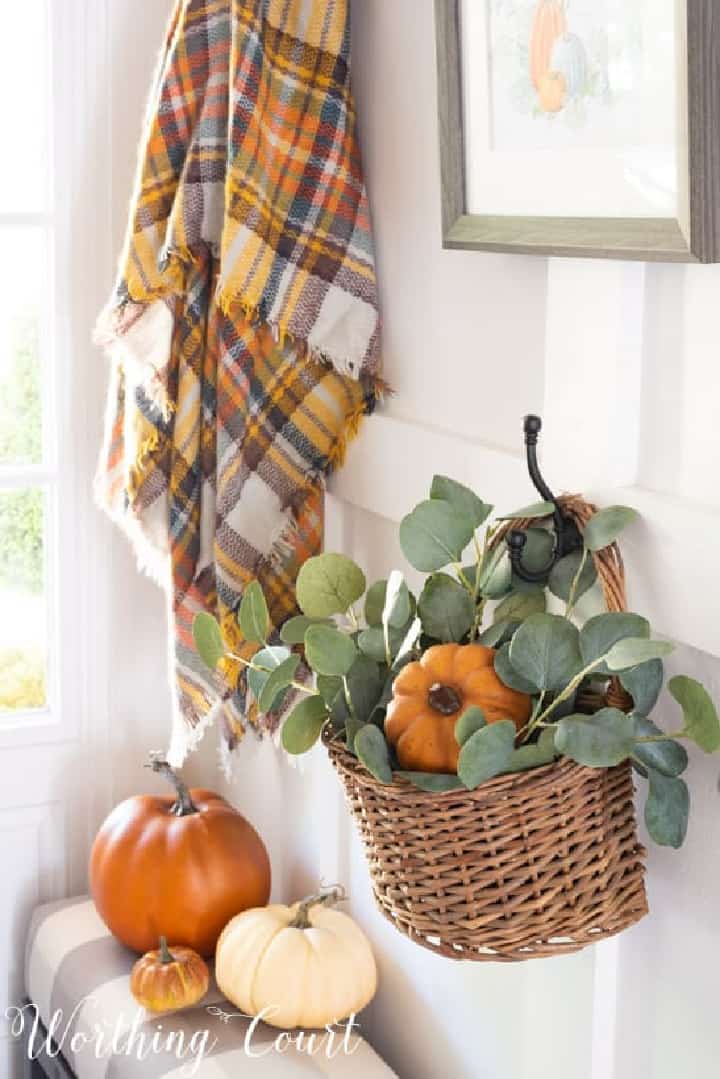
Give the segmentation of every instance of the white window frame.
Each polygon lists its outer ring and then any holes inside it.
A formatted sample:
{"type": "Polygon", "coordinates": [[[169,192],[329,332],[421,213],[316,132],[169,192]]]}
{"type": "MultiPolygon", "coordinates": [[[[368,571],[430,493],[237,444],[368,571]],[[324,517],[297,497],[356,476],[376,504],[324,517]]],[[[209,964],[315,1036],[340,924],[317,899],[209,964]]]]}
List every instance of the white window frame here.
{"type": "Polygon", "coordinates": [[[92,326],[111,286],[113,235],[111,215],[110,134],[111,68],[108,0],[46,0],[48,39],[48,157],[52,188],[45,213],[0,214],[1,224],[40,226],[46,230],[48,297],[41,328],[41,369],[43,373],[43,461],[40,465],[0,467],[0,488],[39,486],[45,491],[45,583],[48,618],[48,705],[43,709],[0,714],[0,748],[83,739],[92,730],[105,731],[108,711],[107,646],[109,623],[108,525],[93,504],[92,481],[100,444],[108,368],[91,339],[92,326]]]}

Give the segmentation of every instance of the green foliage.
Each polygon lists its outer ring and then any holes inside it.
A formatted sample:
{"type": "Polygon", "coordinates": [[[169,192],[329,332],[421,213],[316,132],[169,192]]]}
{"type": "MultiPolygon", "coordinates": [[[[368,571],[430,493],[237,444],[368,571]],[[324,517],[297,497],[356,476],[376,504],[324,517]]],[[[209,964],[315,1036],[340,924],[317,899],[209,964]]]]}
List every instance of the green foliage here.
{"type": "Polygon", "coordinates": [[[650,767],[648,771],[649,783],[649,791],[644,813],[647,830],[655,842],[662,846],[667,846],[677,849],[682,846],[687,832],[690,800],[687,784],[682,779],[668,777],[650,767]]]}
{"type": "Polygon", "coordinates": [[[305,639],[305,654],[310,667],[318,674],[329,676],[345,676],[350,670],[357,656],[357,648],[352,638],[331,627],[318,625],[309,627],[305,639]]]}
{"type": "Polygon", "coordinates": [[[436,573],[428,578],[419,600],[418,609],[424,633],[429,637],[442,642],[460,642],[471,627],[476,609],[471,596],[460,584],[444,573],[436,573]]]}
{"type": "Polygon", "coordinates": [[[355,751],[359,759],[373,776],[381,783],[388,784],[393,783],[393,777],[389,754],[388,745],[382,732],[373,724],[366,724],[355,734],[355,751]]]}
{"type": "Polygon", "coordinates": [[[520,622],[534,614],[544,613],[546,609],[546,594],[544,588],[534,585],[521,592],[512,592],[498,605],[494,613],[494,622],[500,622],[515,621],[520,622]]]}
{"type": "Polygon", "coordinates": [[[668,687],[672,695],[681,707],[684,715],[686,736],[696,743],[706,753],[713,753],[720,749],[720,723],[716,707],[704,687],[697,681],[686,676],[676,676],[670,680],[668,687]]]}
{"type": "Polygon", "coordinates": [[[248,686],[258,702],[272,673],[290,658],[291,654],[288,648],[278,646],[269,646],[255,653],[252,662],[253,666],[248,671],[248,686]]]}
{"type": "Polygon", "coordinates": [[[620,673],[619,678],[625,690],[633,697],[635,714],[644,717],[650,714],[658,699],[662,688],[664,677],[664,669],[662,660],[656,659],[620,673]]]}
{"type": "Polygon", "coordinates": [[[552,515],[555,510],[555,505],[551,502],[544,501],[537,502],[497,518],[502,521],[517,520],[547,517],[552,515]]]}
{"type": "Polygon", "coordinates": [[[414,568],[424,572],[433,572],[453,563],[459,563],[465,547],[470,543],[474,530],[471,520],[451,503],[444,500],[430,500],[422,503],[403,519],[400,526],[400,543],[406,558],[414,568]]]}
{"type": "Polygon", "coordinates": [[[240,630],[247,641],[255,643],[266,643],[270,630],[270,616],[262,588],[257,580],[253,580],[246,587],[243,594],[238,614],[238,622],[240,630]]]}
{"type": "Polygon", "coordinates": [[[454,732],[456,741],[461,747],[478,731],[482,729],[487,725],[487,721],[481,708],[476,706],[472,706],[465,710],[456,723],[454,732]]]}
{"type": "Polygon", "coordinates": [[[560,720],[556,726],[555,745],[558,751],[585,766],[596,768],[612,767],[627,759],[632,754],[635,744],[633,724],[624,713],[616,709],[606,708],[592,716],[574,715],[560,720]]]}
{"type": "MultiPolygon", "coordinates": [[[[668,684],[684,715],[684,729],[669,737],[649,717],[663,687],[663,659],[673,648],[668,642],[652,640],[649,622],[637,614],[609,613],[589,619],[579,630],[572,617],[576,602],[598,579],[591,553],[605,548],[637,514],[623,506],[597,512],[585,530],[586,547],[555,564],[545,585],[528,583],[513,574],[505,545],[499,541],[498,524],[490,524],[484,537],[478,535],[493,510],[468,488],[444,476],[435,476],[429,498],[403,518],[400,529],[401,547],[410,564],[428,575],[417,603],[399,570],[368,588],[361,568],[343,555],[330,553],[308,560],[298,575],[297,594],[302,614],[289,620],[279,632],[285,646],[265,645],[249,663],[248,684],[263,712],[279,710],[291,688],[304,691],[297,678],[302,658],[315,674],[315,690],[308,689],[282,725],[282,743],[289,753],[303,753],[317,742],[326,724],[379,782],[392,784],[395,759],[382,730],[398,672],[434,643],[479,643],[495,650],[494,669],[503,685],[534,697],[531,717],[519,733],[510,719],[488,724],[482,708],[466,707],[454,727],[459,751],[458,776],[397,771],[420,791],[435,794],[475,788],[495,776],[548,766],[562,754],[588,768],[610,768],[628,759],[649,784],[645,818],[651,835],[662,845],[679,846],[687,830],[689,792],[681,778],[689,759],[678,738],[692,739],[706,752],[720,751],[720,720],[711,698],[699,683],[680,675],[668,684]],[[605,683],[615,673],[635,701],[632,715],[607,707],[592,716],[577,712],[588,684],[605,683]],[[548,591],[567,604],[565,617],[547,612],[548,591]],[[462,556],[471,543],[477,558],[460,569],[462,556]],[[353,606],[364,597],[362,624],[353,606]],[[494,601],[494,611],[488,619],[488,602],[494,601]]],[[[274,632],[260,586],[254,581],[246,589],[237,619],[246,639],[265,644],[274,632]]],[[[214,668],[224,653],[224,642],[216,621],[200,614],[192,627],[200,655],[214,668]]],[[[553,534],[543,526],[527,529],[523,563],[538,574],[545,571],[554,542],[553,534]]],[[[541,502],[500,520],[549,517],[555,506],[541,502]]]]}
{"type": "Polygon", "coordinates": [[[286,751],[293,755],[303,754],[313,747],[318,740],[328,719],[327,708],[324,701],[318,696],[307,696],[300,701],[288,716],[283,725],[281,735],[281,742],[286,751]]]}
{"type": "Polygon", "coordinates": [[[43,590],[43,534],[44,508],[43,491],[37,488],[0,491],[0,583],[15,589],[21,589],[37,595],[43,590]]]}
{"type": "Polygon", "coordinates": [[[486,726],[475,732],[463,745],[460,752],[458,767],[458,775],[467,789],[475,789],[483,782],[507,770],[513,756],[516,731],[514,723],[509,720],[503,720],[486,726]]]}
{"type": "MultiPolygon", "coordinates": [[[[688,756],[686,750],[677,742],[671,739],[644,743],[636,743],[633,750],[634,759],[640,762],[646,770],[654,769],[667,776],[673,778],[680,776],[686,769],[688,765],[688,756]]],[[[633,732],[636,739],[663,737],[663,731],[653,722],[640,716],[633,715],[633,732]]]]}
{"type": "MultiPolygon", "coordinates": [[[[602,659],[616,643],[628,637],[650,639],[650,626],[646,619],[631,613],[607,613],[590,618],[582,628],[580,634],[580,650],[583,664],[588,665],[602,659]]],[[[598,672],[608,674],[610,669],[603,662],[598,668],[598,672]]]]}
{"type": "Polygon", "coordinates": [[[291,655],[277,666],[268,677],[259,696],[258,704],[261,711],[265,713],[271,712],[280,706],[282,694],[293,684],[300,661],[300,657],[296,655],[291,655]]]}
{"type": "Polygon", "coordinates": [[[432,482],[430,495],[432,500],[443,500],[449,503],[469,520],[475,529],[483,524],[493,511],[493,507],[485,503],[469,488],[447,477],[440,475],[436,475],[432,482]]]}
{"type": "Polygon", "coordinates": [[[497,650],[494,660],[494,669],[501,681],[508,687],[517,691],[532,695],[536,693],[538,688],[535,684],[522,677],[513,667],[510,656],[510,644],[506,643],[497,650]]]}
{"type": "Polygon", "coordinates": [[[623,506],[613,506],[601,510],[594,515],[586,525],[584,533],[584,542],[588,549],[593,552],[601,550],[613,543],[627,526],[638,518],[638,513],[634,509],[623,506]]]}
{"type": "Polygon", "coordinates": [[[296,590],[298,604],[305,615],[311,618],[326,618],[333,615],[346,613],[355,602],[364,594],[366,586],[365,576],[360,568],[350,559],[343,555],[331,553],[326,553],[306,560],[297,577],[296,590]]]}
{"type": "Polygon", "coordinates": [[[567,603],[570,599],[571,591],[576,580],[574,599],[578,600],[591,588],[597,579],[597,573],[594,560],[590,557],[585,558],[582,571],[578,574],[583,557],[583,551],[575,551],[559,560],[553,568],[549,577],[548,586],[553,595],[567,603]]]}
{"type": "Polygon", "coordinates": [[[210,668],[214,670],[225,653],[225,646],[220,628],[215,618],[207,612],[201,612],[196,615],[193,621],[192,630],[194,642],[199,655],[205,664],[210,668]]]}
{"type": "Polygon", "coordinates": [[[557,691],[566,686],[580,668],[581,664],[577,629],[571,622],[559,616],[544,614],[536,614],[527,619],[516,632],[510,646],[509,656],[513,669],[526,681],[540,690],[557,691]]]}

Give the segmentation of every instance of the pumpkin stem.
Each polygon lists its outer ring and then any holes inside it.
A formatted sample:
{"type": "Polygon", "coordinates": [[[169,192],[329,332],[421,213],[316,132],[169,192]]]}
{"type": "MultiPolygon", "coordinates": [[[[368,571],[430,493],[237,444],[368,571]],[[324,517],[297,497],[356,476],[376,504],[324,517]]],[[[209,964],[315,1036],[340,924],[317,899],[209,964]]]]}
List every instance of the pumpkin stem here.
{"type": "Polygon", "coordinates": [[[311,929],[311,923],[309,917],[309,911],[316,906],[334,906],[348,897],[343,886],[337,885],[330,888],[309,896],[299,902],[296,912],[288,927],[303,930],[311,929]]]}
{"type": "Polygon", "coordinates": [[[428,692],[428,702],[433,709],[444,716],[449,716],[454,714],[460,710],[462,702],[456,690],[449,686],[437,683],[432,686],[428,692]]]}
{"type": "Polygon", "coordinates": [[[160,945],[159,951],[160,953],[160,960],[163,965],[166,965],[174,962],[175,960],[168,948],[166,936],[161,936],[159,941],[160,945]]]}
{"type": "Polygon", "coordinates": [[[161,752],[150,752],[150,763],[146,765],[156,773],[161,774],[171,782],[175,789],[177,796],[177,800],[172,807],[171,812],[174,816],[182,817],[199,812],[191,797],[188,787],[168,763],[161,752]]]}

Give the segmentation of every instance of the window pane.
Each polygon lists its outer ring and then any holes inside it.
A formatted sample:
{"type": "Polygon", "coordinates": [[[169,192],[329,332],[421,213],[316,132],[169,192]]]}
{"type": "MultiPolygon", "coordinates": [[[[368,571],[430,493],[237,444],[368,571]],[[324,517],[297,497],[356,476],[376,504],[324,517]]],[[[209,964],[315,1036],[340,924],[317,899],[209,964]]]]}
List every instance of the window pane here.
{"type": "Polygon", "coordinates": [[[41,229],[29,227],[2,227],[0,231],[0,249],[4,253],[0,265],[0,464],[33,464],[42,461],[42,415],[39,347],[40,329],[39,298],[46,293],[46,264],[45,233],[41,229]]]}
{"type": "Polygon", "coordinates": [[[42,490],[35,488],[0,490],[0,713],[42,708],[47,704],[46,680],[47,656],[47,615],[44,580],[44,499],[42,490]]]}
{"type": "Polygon", "coordinates": [[[43,211],[46,207],[50,168],[47,136],[48,62],[46,0],[23,0],[20,4],[2,0],[2,39],[4,44],[0,74],[0,98],[4,105],[2,113],[4,155],[0,176],[0,208],[3,213],[43,211]]]}

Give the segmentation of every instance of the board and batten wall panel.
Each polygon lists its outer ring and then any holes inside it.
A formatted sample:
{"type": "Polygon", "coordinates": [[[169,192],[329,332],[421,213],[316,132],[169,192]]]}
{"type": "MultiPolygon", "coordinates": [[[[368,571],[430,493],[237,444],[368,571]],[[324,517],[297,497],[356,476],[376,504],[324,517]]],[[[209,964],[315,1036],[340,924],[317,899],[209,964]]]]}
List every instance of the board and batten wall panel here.
{"type": "MultiPolygon", "coordinates": [[[[720,302],[720,267],[629,266],[443,251],[441,247],[433,0],[359,0],[353,10],[354,80],[377,242],[385,333],[386,374],[397,393],[382,410],[386,418],[369,422],[329,494],[327,548],[346,551],[367,568],[370,580],[405,564],[398,546],[397,521],[423,493],[433,468],[451,467],[489,497],[506,490],[508,503],[533,500],[522,473],[520,435],[522,414],[538,410],[546,419],[544,451],[550,484],[586,490],[603,499],[620,489],[627,501],[636,496],[655,525],[638,528],[628,543],[630,563],[637,568],[636,601],[667,630],[679,623],[698,648],[681,647],[668,666],[698,676],[720,697],[720,643],[714,627],[720,605],[719,579],[703,577],[694,531],[675,527],[675,517],[712,525],[720,505],[720,426],[715,419],[720,392],[720,366],[716,359],[720,302]],[[664,583],[663,566],[678,567],[674,539],[688,544],[688,577],[664,583]]],[[[394,930],[374,908],[360,843],[322,749],[293,767],[268,744],[260,749],[251,741],[240,749],[230,793],[272,838],[273,852],[283,856],[276,892],[297,897],[322,880],[342,879],[350,893],[349,909],[371,936],[380,967],[380,993],[362,1018],[365,1032],[403,1079],[653,1079],[708,1079],[717,1072],[717,910],[720,899],[720,871],[711,856],[720,841],[716,761],[691,751],[690,779],[695,805],[687,844],[680,853],[649,847],[648,878],[652,916],[623,936],[573,956],[518,965],[453,963],[417,948],[394,930]],[[272,779],[272,799],[257,780],[258,769],[272,779]]],[[[674,726],[673,701],[664,700],[660,720],[674,726]]],[[[716,532],[704,537],[709,551],[717,547],[716,532]]]]}

